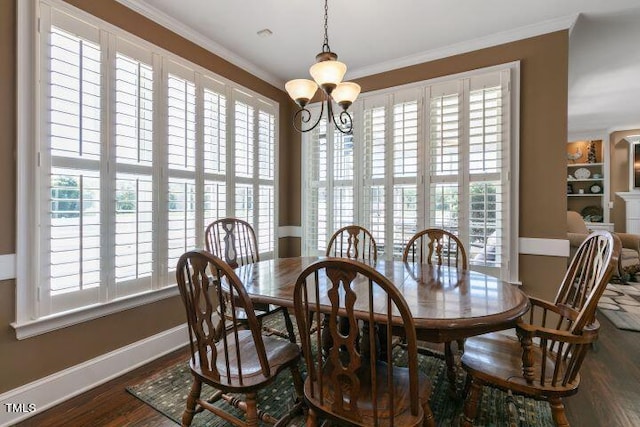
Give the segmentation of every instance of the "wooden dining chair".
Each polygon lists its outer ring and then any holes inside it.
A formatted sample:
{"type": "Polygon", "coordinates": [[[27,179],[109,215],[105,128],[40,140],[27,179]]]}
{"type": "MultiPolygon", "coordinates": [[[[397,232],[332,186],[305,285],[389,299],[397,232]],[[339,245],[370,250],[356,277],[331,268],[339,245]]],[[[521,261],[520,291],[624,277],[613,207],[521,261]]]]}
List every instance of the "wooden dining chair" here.
{"type": "Polygon", "coordinates": [[[404,249],[402,258],[403,262],[423,264],[424,263],[448,266],[466,270],[468,268],[467,253],[460,239],[452,233],[443,229],[435,228],[429,228],[416,233],[408,242],[404,249]]]}
{"type": "Polygon", "coordinates": [[[599,325],[595,317],[597,304],[616,268],[621,249],[620,241],[607,231],[597,231],[590,234],[580,246],[570,264],[554,302],[550,302],[530,296],[531,307],[529,314],[520,319],[516,327],[517,338],[498,333],[484,335],[467,340],[461,363],[467,373],[468,389],[462,422],[462,426],[472,426],[478,409],[482,387],[488,385],[513,393],[549,402],[556,426],[569,426],[564,410],[562,398],[577,393],[580,380],[579,371],[587,353],[598,336],[599,325]]]}
{"type": "Polygon", "coordinates": [[[340,228],[333,234],[328,243],[326,252],[326,256],[352,259],[360,261],[371,262],[375,263],[377,260],[377,246],[373,235],[364,227],[357,225],[351,225],[340,228]]]}
{"type": "MultiPolygon", "coordinates": [[[[377,246],[374,238],[370,231],[363,227],[358,225],[350,225],[341,228],[333,234],[328,243],[326,252],[326,256],[345,258],[374,264],[377,260],[377,246]]],[[[347,334],[349,326],[345,319],[338,318],[340,331],[347,334]]],[[[325,327],[328,323],[328,315],[325,314],[322,327],[325,327]]]]}
{"type": "MultiPolygon", "coordinates": [[[[404,249],[402,260],[406,263],[426,264],[453,267],[462,270],[468,270],[467,253],[460,239],[452,233],[446,230],[437,228],[430,228],[418,232],[410,239],[404,249]]],[[[455,359],[451,342],[444,342],[444,352],[451,395],[457,395],[456,382],[456,374],[455,359]]],[[[418,347],[420,353],[430,355],[438,355],[426,346],[432,345],[424,343],[418,347]]],[[[464,340],[457,340],[458,353],[462,354],[464,350],[464,340]]]]}
{"type": "MultiPolygon", "coordinates": [[[[240,266],[260,261],[256,235],[251,225],[246,221],[236,218],[221,218],[208,225],[205,231],[205,242],[207,251],[222,259],[234,269],[240,266]]],[[[264,317],[281,311],[284,318],[287,335],[275,328],[263,327],[269,332],[289,339],[295,343],[295,336],[290,316],[286,308],[259,303],[253,305],[261,325],[264,317]]],[[[244,318],[239,320],[243,322],[244,318]]]]}
{"type": "Polygon", "coordinates": [[[182,418],[182,426],[191,425],[194,414],[206,409],[235,426],[258,426],[258,420],[273,424],[277,421],[271,415],[257,410],[257,390],[267,385],[285,368],[291,371],[298,401],[284,418],[282,425],[302,406],[302,379],[298,368],[300,349],[296,344],[276,337],[263,335],[253,309],[253,305],[241,281],[227,263],[206,251],[199,250],[185,253],[179,259],[176,273],[179,290],[186,310],[191,354],[190,365],[193,381],[182,418]],[[246,413],[244,421],[212,404],[221,399],[246,413]],[[208,399],[200,398],[202,383],[208,384],[216,389],[216,393],[208,399]],[[235,316],[240,310],[244,311],[247,327],[241,326],[235,316]],[[244,402],[228,393],[245,394],[244,402]],[[229,310],[224,306],[228,303],[232,306],[229,310]],[[231,294],[231,298],[225,298],[225,293],[231,294]]]}
{"type": "Polygon", "coordinates": [[[418,370],[416,334],[413,318],[405,300],[399,290],[386,278],[366,264],[347,259],[330,258],[313,263],[300,274],[294,288],[294,309],[301,337],[303,355],[307,370],[307,377],[304,384],[305,401],[309,407],[307,425],[311,427],[318,425],[318,417],[334,421],[341,425],[360,426],[431,426],[435,424],[429,404],[431,386],[428,378],[418,370]],[[384,359],[379,359],[380,342],[365,335],[360,346],[356,345],[360,323],[366,322],[373,337],[379,336],[373,332],[381,325],[388,331],[384,339],[390,344],[392,337],[391,329],[392,315],[407,340],[405,363],[400,367],[391,351],[384,359]],[[321,313],[330,313],[329,329],[332,344],[325,356],[319,349],[325,344],[321,332],[307,333],[310,314],[319,322],[321,313]],[[338,331],[337,314],[349,320],[350,328],[346,335],[338,331]]]}

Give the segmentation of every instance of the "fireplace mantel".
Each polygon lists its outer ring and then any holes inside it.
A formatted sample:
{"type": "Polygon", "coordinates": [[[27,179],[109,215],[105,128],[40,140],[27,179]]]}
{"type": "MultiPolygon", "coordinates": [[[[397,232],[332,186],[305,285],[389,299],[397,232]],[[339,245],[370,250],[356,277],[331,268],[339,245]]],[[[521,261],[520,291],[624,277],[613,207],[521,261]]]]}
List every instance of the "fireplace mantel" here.
{"type": "Polygon", "coordinates": [[[626,211],[626,233],[640,234],[640,190],[635,191],[623,192],[617,192],[615,193],[625,201],[626,211]]]}

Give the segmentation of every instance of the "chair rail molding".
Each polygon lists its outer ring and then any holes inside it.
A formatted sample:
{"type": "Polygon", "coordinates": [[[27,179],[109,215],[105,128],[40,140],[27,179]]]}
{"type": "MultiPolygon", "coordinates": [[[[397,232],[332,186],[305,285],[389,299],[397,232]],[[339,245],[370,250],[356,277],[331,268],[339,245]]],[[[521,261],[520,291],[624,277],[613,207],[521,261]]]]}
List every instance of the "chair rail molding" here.
{"type": "Polygon", "coordinates": [[[0,256],[0,281],[12,279],[16,278],[16,268],[15,266],[16,258],[15,254],[5,254],[0,256]]]}

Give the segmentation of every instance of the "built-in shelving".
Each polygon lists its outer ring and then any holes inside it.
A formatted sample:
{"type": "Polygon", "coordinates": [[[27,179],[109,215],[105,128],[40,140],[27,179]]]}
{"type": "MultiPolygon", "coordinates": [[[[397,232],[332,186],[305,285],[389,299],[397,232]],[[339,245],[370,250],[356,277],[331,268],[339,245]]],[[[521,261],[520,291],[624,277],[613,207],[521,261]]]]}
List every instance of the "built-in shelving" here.
{"type": "Polygon", "coordinates": [[[587,221],[596,222],[608,221],[608,211],[606,204],[607,170],[606,166],[605,145],[602,140],[571,141],[567,145],[567,209],[582,213],[587,221]],[[580,179],[576,177],[576,171],[583,168],[589,171],[588,178],[583,176],[588,174],[583,171],[579,172],[580,179]],[[592,192],[594,184],[600,185],[599,192],[592,192]],[[600,218],[594,218],[594,211],[602,213],[600,218]]]}

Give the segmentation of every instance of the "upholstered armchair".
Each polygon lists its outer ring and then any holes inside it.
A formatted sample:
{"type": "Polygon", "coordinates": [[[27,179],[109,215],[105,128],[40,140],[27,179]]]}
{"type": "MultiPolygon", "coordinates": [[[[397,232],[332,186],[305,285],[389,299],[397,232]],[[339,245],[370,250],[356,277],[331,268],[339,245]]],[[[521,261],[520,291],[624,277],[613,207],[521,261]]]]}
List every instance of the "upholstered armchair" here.
{"type": "MultiPolygon", "coordinates": [[[[625,233],[614,233],[621,240],[622,246],[622,252],[619,259],[618,269],[617,274],[621,277],[623,277],[626,269],[636,265],[640,265],[640,235],[625,233]]],[[[567,235],[570,242],[570,256],[572,259],[577,249],[590,232],[586,225],[585,221],[579,213],[574,211],[567,211],[567,235]]]]}

